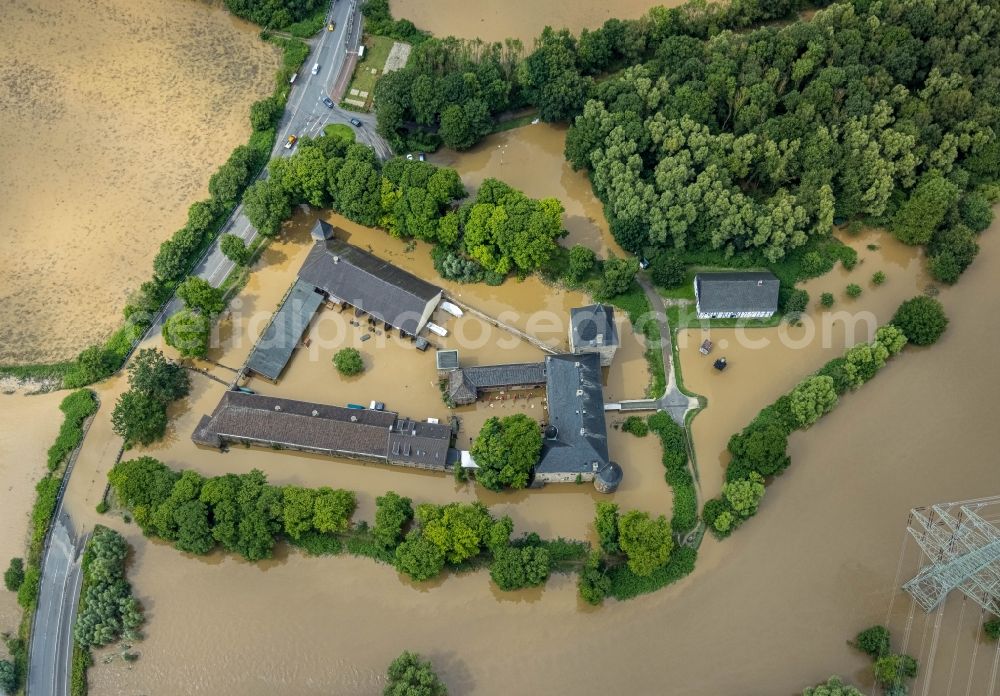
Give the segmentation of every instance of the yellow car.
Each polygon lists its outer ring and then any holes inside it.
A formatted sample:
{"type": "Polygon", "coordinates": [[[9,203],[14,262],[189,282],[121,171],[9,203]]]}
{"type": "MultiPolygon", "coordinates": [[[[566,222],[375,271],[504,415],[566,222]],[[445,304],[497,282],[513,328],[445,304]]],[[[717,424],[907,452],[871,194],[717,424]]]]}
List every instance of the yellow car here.
{"type": "Polygon", "coordinates": [[[330,22],[327,26],[327,31],[334,31],[335,27],[335,22],[330,22]]]}

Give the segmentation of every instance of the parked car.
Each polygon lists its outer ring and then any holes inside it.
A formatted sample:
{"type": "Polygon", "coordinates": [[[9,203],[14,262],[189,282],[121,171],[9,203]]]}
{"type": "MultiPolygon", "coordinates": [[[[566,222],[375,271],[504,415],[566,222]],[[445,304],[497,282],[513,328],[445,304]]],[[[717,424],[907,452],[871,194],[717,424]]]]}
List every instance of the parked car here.
{"type": "Polygon", "coordinates": [[[320,69],[320,63],[315,63],[311,71],[312,75],[317,75],[320,69]]]}
{"type": "Polygon", "coordinates": [[[639,263],[640,268],[644,270],[650,267],[650,263],[646,258],[642,258],[639,263]]]}
{"type": "Polygon", "coordinates": [[[353,126],[358,127],[362,127],[362,123],[359,119],[352,117],[350,120],[350,122],[353,126]]]}
{"type": "Polygon", "coordinates": [[[327,26],[327,31],[334,31],[336,25],[335,22],[330,22],[327,26]]]}
{"type": "Polygon", "coordinates": [[[426,161],[426,155],[424,152],[420,152],[419,154],[418,152],[418,158],[420,162],[426,161]]]}
{"type": "Polygon", "coordinates": [[[334,107],[334,103],[329,97],[325,96],[322,99],[322,101],[327,108],[333,109],[334,107]]]}
{"type": "Polygon", "coordinates": [[[294,146],[298,139],[296,135],[289,135],[284,147],[290,150],[294,146]]]}

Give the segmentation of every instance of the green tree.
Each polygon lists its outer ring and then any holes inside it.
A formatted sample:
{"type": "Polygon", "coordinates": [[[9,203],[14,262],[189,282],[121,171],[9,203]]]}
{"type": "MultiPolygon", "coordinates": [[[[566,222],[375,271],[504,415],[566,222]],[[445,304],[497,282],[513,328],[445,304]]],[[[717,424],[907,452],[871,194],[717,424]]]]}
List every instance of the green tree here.
{"type": "Polygon", "coordinates": [[[4,571],[4,583],[8,591],[17,592],[24,580],[24,570],[23,559],[16,557],[10,560],[8,568],[4,571]]]}
{"type": "Polygon", "coordinates": [[[166,405],[162,401],[142,392],[129,390],[119,396],[112,414],[112,425],[114,432],[123,438],[127,444],[137,444],[148,445],[162,438],[166,431],[167,422],[166,405]]]}
{"type": "Polygon", "coordinates": [[[803,692],[802,696],[863,696],[862,692],[850,685],[845,683],[838,677],[832,676],[825,682],[814,687],[806,688],[803,692]]]}
{"type": "Polygon", "coordinates": [[[165,501],[169,498],[180,474],[172,470],[153,457],[144,456],[134,459],[122,461],[115,465],[108,474],[108,479],[117,497],[131,510],[136,521],[144,533],[150,534],[154,532],[151,520],[153,512],[165,501]]]}
{"type": "Polygon", "coordinates": [[[258,131],[264,131],[274,126],[279,116],[283,110],[282,106],[275,97],[271,96],[253,103],[250,110],[250,120],[253,130],[258,131]]]}
{"type": "Polygon", "coordinates": [[[284,486],[282,490],[283,529],[286,534],[293,539],[297,540],[301,538],[302,534],[313,530],[314,507],[317,493],[313,489],[295,486],[284,486]]]}
{"type": "Polygon", "coordinates": [[[418,532],[411,532],[402,543],[397,546],[395,552],[395,566],[398,571],[417,581],[424,581],[437,576],[442,570],[445,560],[445,553],[437,544],[425,538],[418,532]]]}
{"type": "Polygon", "coordinates": [[[602,276],[600,295],[605,298],[611,298],[627,292],[631,286],[639,267],[638,260],[633,258],[627,259],[620,259],[613,255],[603,263],[602,276]]]}
{"type": "Polygon", "coordinates": [[[832,377],[826,376],[814,376],[801,381],[791,393],[791,410],[797,421],[801,427],[807,427],[813,424],[824,414],[832,409],[838,403],[838,397],[832,377]]]}
{"type": "Polygon", "coordinates": [[[1000,637],[1000,619],[994,617],[983,623],[983,630],[985,634],[990,640],[997,641],[1000,637]]]}
{"type": "Polygon", "coordinates": [[[633,510],[620,516],[618,523],[619,533],[619,545],[628,558],[628,567],[635,574],[642,577],[650,576],[656,570],[666,564],[673,546],[670,524],[662,515],[654,519],[647,513],[639,510],[633,510]]]}
{"type": "Polygon", "coordinates": [[[862,294],[863,290],[858,284],[852,283],[847,285],[845,291],[848,296],[852,298],[857,298],[862,294]]]}
{"type": "Polygon", "coordinates": [[[153,348],[141,349],[128,365],[128,380],[131,388],[166,403],[185,397],[190,392],[190,381],[187,373],[179,364],[167,360],[159,350],[153,348]]]}
{"type": "Polygon", "coordinates": [[[350,525],[350,520],[356,508],[356,498],[353,492],[342,489],[332,489],[328,487],[321,487],[315,490],[313,526],[316,530],[322,533],[341,533],[347,531],[350,525]]]}
{"type": "Polygon", "coordinates": [[[477,502],[472,504],[464,504],[454,503],[443,506],[424,504],[417,507],[416,516],[421,525],[421,537],[436,545],[443,553],[446,561],[456,566],[479,554],[488,541],[494,522],[483,504],[477,502]]]}
{"type": "Polygon", "coordinates": [[[483,425],[471,449],[471,453],[477,464],[476,480],[485,487],[495,491],[505,487],[524,488],[528,483],[532,469],[538,461],[541,449],[541,432],[538,423],[523,413],[501,418],[491,417],[483,425]]]}
{"type": "Polygon", "coordinates": [[[376,498],[376,506],[375,523],[372,531],[375,542],[385,549],[395,548],[401,541],[405,527],[412,519],[414,514],[410,499],[389,491],[384,495],[376,498]]]}
{"type": "Polygon", "coordinates": [[[887,347],[880,342],[876,342],[859,344],[849,349],[845,355],[844,370],[852,388],[857,389],[868,381],[884,366],[889,354],[887,347]]]}
{"type": "Polygon", "coordinates": [[[920,346],[933,344],[938,340],[945,330],[948,324],[948,319],[940,302],[936,299],[924,296],[919,296],[903,302],[897,310],[891,323],[899,328],[912,344],[920,346]]]}
{"type": "Polygon", "coordinates": [[[431,663],[423,660],[415,653],[405,651],[391,663],[387,672],[387,683],[383,691],[384,696],[447,696],[447,689],[434,672],[431,663]]]}
{"type": "Polygon", "coordinates": [[[618,527],[619,519],[618,504],[602,501],[596,504],[595,529],[598,535],[600,545],[603,551],[608,554],[615,554],[620,552],[618,527]]]}
{"type": "Polygon", "coordinates": [[[852,644],[856,648],[870,656],[871,658],[875,659],[890,653],[890,632],[885,626],[875,625],[858,633],[852,644]]]}
{"type": "Polygon", "coordinates": [[[14,694],[18,685],[18,679],[17,668],[13,662],[6,660],[0,660],[0,691],[9,694],[14,694]]]}
{"type": "Polygon", "coordinates": [[[901,654],[888,654],[877,658],[873,666],[873,670],[876,682],[886,688],[898,687],[904,684],[906,679],[915,677],[918,669],[917,661],[909,655],[901,654]]]}
{"type": "Polygon", "coordinates": [[[586,564],[580,574],[578,580],[578,590],[582,599],[592,605],[599,605],[611,590],[611,580],[602,567],[600,552],[594,550],[589,556],[586,564]]]}
{"type": "Polygon", "coordinates": [[[572,281],[578,282],[585,278],[592,270],[596,262],[596,257],[594,252],[590,248],[577,244],[570,249],[569,258],[569,276],[572,281]]]}
{"type": "Polygon", "coordinates": [[[364,371],[364,363],[361,355],[359,351],[353,348],[343,348],[336,353],[333,358],[334,365],[340,374],[346,376],[354,376],[359,374],[364,371]]]}
{"type": "Polygon", "coordinates": [[[549,574],[550,568],[550,555],[546,549],[534,546],[512,547],[499,550],[490,566],[490,574],[493,581],[501,590],[508,591],[544,584],[549,574]]]}
{"type": "Polygon", "coordinates": [[[674,288],[682,286],[686,279],[686,265],[678,254],[665,252],[655,255],[650,266],[650,273],[653,280],[658,286],[666,288],[674,288]]]}
{"type": "Polygon", "coordinates": [[[893,218],[891,228],[896,237],[907,244],[926,244],[931,241],[934,232],[949,210],[957,201],[959,192],[957,186],[943,177],[940,172],[933,171],[924,175],[909,198],[899,209],[893,218]]]}
{"type": "Polygon", "coordinates": [[[208,353],[211,331],[211,322],[207,317],[189,308],[183,308],[167,319],[162,328],[162,334],[166,344],[177,349],[182,357],[204,357],[208,353]]]}
{"type": "Polygon", "coordinates": [[[882,285],[886,282],[887,278],[886,274],[882,271],[876,271],[872,276],[871,281],[873,285],[878,286],[882,285]]]}
{"type": "Polygon", "coordinates": [[[243,209],[247,218],[257,231],[266,237],[272,237],[278,234],[284,221],[290,217],[291,209],[288,193],[277,181],[270,179],[260,180],[248,187],[243,197],[243,209]]]}
{"type": "Polygon", "coordinates": [[[242,238],[231,233],[227,233],[222,236],[220,243],[220,248],[224,255],[238,266],[245,266],[249,265],[252,255],[242,238]]]}
{"type": "Polygon", "coordinates": [[[765,493],[764,478],[756,472],[750,472],[749,477],[728,482],[723,485],[723,497],[735,514],[742,518],[748,518],[756,514],[759,504],[765,493]]]}
{"type": "Polygon", "coordinates": [[[213,316],[219,314],[225,307],[223,292],[219,289],[214,287],[205,280],[194,275],[184,280],[177,289],[177,294],[184,302],[187,307],[198,311],[205,316],[213,316]]]}
{"type": "Polygon", "coordinates": [[[833,293],[825,292],[821,294],[820,302],[823,307],[828,308],[832,307],[835,303],[835,299],[833,293]]]}
{"type": "Polygon", "coordinates": [[[789,466],[790,459],[787,453],[788,436],[786,431],[775,423],[767,423],[759,427],[749,428],[741,434],[733,436],[727,445],[734,461],[729,468],[736,468],[740,464],[765,476],[777,475],[789,466]]]}
{"type": "Polygon", "coordinates": [[[899,327],[891,324],[885,326],[879,327],[876,331],[875,341],[885,348],[889,356],[897,355],[904,348],[908,341],[906,336],[899,327]]]}

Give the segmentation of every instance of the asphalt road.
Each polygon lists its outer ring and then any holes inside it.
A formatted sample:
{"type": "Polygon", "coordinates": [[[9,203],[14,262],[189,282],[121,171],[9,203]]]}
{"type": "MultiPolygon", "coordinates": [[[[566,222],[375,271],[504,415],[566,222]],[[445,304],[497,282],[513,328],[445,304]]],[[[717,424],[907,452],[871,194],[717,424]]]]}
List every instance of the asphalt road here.
{"type": "MultiPolygon", "coordinates": [[[[39,598],[30,648],[27,694],[31,696],[65,696],[69,694],[74,625],[82,578],[80,565],[86,536],[77,537],[68,514],[63,511],[60,499],[51,533],[44,552],[39,598]]],[[[334,0],[330,18],[337,24],[334,31],[323,31],[310,42],[312,49],[294,84],[280,124],[272,157],[291,155],[295,149],[284,149],[288,136],[318,136],[329,122],[350,124],[350,117],[358,118],[364,124],[356,129],[358,140],[373,147],[382,159],[392,156],[391,148],[375,133],[375,119],[372,115],[347,112],[338,107],[328,108],[321,102],[336,82],[351,52],[356,51],[360,41],[362,20],[358,0],[334,0]],[[314,64],[320,65],[316,75],[311,74],[314,64]]],[[[223,255],[217,240],[194,268],[193,274],[208,280],[214,286],[219,286],[233,268],[232,262],[223,255]]],[[[239,206],[232,215],[221,232],[237,234],[249,244],[257,234],[239,206]]],[[[153,323],[147,336],[160,331],[163,321],[182,306],[174,297],[153,323]]]]}
{"type": "MultiPolygon", "coordinates": [[[[326,125],[338,123],[349,125],[351,117],[362,121],[362,126],[355,128],[358,141],[373,147],[380,158],[386,159],[392,156],[391,147],[375,132],[376,120],[373,115],[346,111],[335,105],[331,110],[322,103],[323,97],[329,96],[348,60],[350,54],[356,52],[360,42],[362,23],[359,0],[334,0],[331,17],[335,24],[335,31],[323,31],[311,41],[312,51],[300,70],[292,89],[278,131],[272,157],[289,156],[295,152],[295,148],[284,148],[289,135],[317,137],[326,125]],[[320,67],[316,75],[312,74],[312,69],[317,63],[320,67]]],[[[194,268],[191,274],[206,280],[218,288],[235,266],[221,251],[219,243],[223,234],[235,234],[249,244],[258,234],[244,214],[241,204],[232,214],[217,239],[194,268]]],[[[158,333],[166,319],[182,307],[182,303],[174,296],[151,325],[146,337],[158,333]]],[[[266,169],[260,178],[267,178],[266,169]]]]}
{"type": "Polygon", "coordinates": [[[82,583],[81,560],[86,537],[77,538],[68,515],[62,511],[60,503],[44,555],[38,605],[30,644],[27,693],[33,696],[68,695],[73,647],[73,626],[82,583]]]}

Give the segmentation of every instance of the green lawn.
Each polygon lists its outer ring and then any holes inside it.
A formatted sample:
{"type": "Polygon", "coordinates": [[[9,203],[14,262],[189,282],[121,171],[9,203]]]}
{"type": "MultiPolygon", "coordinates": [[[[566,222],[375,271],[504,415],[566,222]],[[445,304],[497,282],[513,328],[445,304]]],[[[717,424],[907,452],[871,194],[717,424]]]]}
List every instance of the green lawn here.
{"type": "Polygon", "coordinates": [[[356,133],[353,128],[345,124],[329,124],[325,127],[324,131],[326,135],[335,136],[339,136],[340,138],[352,141],[352,142],[356,140],[356,133]]]}
{"type": "Polygon", "coordinates": [[[343,99],[362,99],[362,97],[352,94],[351,90],[356,89],[360,92],[368,92],[368,100],[370,100],[374,90],[375,84],[382,73],[383,68],[394,43],[394,39],[382,36],[367,35],[364,39],[365,55],[357,64],[349,88],[343,99]],[[377,70],[373,75],[372,69],[377,70]]]}

